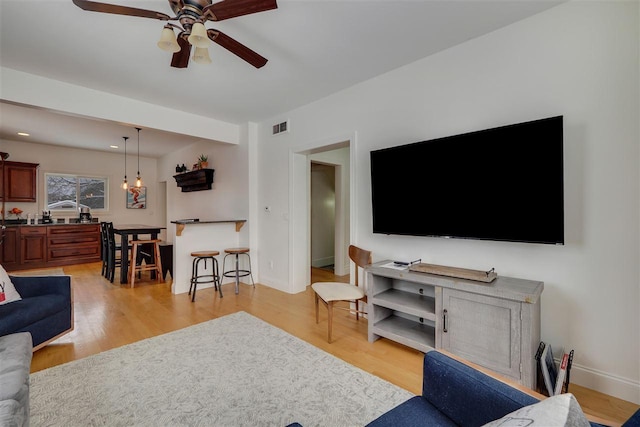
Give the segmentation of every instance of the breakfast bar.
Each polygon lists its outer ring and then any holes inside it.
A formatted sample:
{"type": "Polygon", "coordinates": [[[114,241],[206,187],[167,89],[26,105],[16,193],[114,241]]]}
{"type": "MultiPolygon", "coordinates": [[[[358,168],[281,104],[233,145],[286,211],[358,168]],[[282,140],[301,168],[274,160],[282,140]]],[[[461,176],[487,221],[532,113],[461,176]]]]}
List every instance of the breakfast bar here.
{"type": "MultiPolygon", "coordinates": [[[[171,223],[176,224],[176,229],[173,243],[174,271],[172,290],[173,294],[185,293],[189,291],[191,275],[192,260],[191,253],[195,251],[201,251],[216,250],[222,253],[226,247],[236,247],[241,245],[239,232],[247,220],[242,219],[206,220],[190,219],[171,221],[171,223]]],[[[201,287],[212,287],[213,283],[201,287]]]]}

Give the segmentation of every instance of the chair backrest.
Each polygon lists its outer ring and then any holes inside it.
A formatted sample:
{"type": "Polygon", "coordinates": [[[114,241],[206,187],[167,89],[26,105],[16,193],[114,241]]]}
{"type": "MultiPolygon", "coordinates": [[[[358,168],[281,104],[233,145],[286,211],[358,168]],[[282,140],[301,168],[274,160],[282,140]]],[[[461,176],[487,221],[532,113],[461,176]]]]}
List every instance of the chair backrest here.
{"type": "Polygon", "coordinates": [[[108,250],[115,254],[116,246],[115,235],[114,231],[113,224],[112,222],[105,222],[105,233],[107,237],[108,250]]]}
{"type": "Polygon", "coordinates": [[[348,251],[350,259],[354,262],[356,266],[355,273],[355,285],[358,286],[359,284],[359,272],[358,267],[363,268],[372,263],[372,258],[371,251],[365,250],[354,245],[350,245],[348,251]]]}
{"type": "Polygon", "coordinates": [[[101,255],[103,260],[105,260],[107,255],[108,247],[107,235],[106,222],[102,221],[100,224],[101,246],[101,255]]]}

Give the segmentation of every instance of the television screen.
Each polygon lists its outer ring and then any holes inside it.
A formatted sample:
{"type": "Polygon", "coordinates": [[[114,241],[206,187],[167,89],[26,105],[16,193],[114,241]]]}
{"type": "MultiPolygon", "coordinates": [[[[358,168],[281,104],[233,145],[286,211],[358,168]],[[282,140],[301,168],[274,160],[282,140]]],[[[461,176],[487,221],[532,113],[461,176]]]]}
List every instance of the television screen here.
{"type": "Polygon", "coordinates": [[[371,190],[374,233],[506,241],[552,244],[564,244],[563,167],[563,116],[548,118],[394,147],[371,151],[371,190]]]}

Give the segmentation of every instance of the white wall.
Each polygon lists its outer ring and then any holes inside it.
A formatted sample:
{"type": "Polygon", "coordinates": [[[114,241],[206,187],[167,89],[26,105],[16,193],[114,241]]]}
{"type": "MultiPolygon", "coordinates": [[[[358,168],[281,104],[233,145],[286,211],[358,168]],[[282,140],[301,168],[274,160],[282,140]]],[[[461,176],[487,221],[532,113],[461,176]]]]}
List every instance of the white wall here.
{"type": "MultiPolygon", "coordinates": [[[[109,178],[109,211],[92,210],[92,216],[100,220],[111,221],[117,224],[139,223],[162,226],[164,205],[159,205],[158,182],[156,175],[157,166],[156,159],[140,157],[140,170],[144,185],[147,189],[147,209],[126,209],[126,192],[120,188],[124,175],[124,156],[123,151],[111,153],[70,148],[41,144],[27,143],[23,141],[0,140],[0,151],[10,153],[9,161],[39,163],[37,183],[37,203],[24,203],[6,202],[6,210],[17,207],[24,211],[23,218],[28,213],[40,213],[44,208],[44,173],[58,173],[81,174],[91,176],[105,176],[109,178]]],[[[135,180],[137,169],[137,155],[129,153],[127,157],[127,174],[130,184],[135,180]]],[[[77,216],[77,213],[62,213],[52,212],[53,218],[77,216]]]]}
{"type": "MultiPolygon", "coordinates": [[[[167,195],[167,210],[166,214],[168,235],[168,239],[172,240],[175,233],[175,227],[170,221],[188,218],[198,218],[202,220],[228,220],[243,219],[248,221],[240,231],[240,245],[249,246],[249,232],[251,225],[249,219],[249,194],[248,145],[247,126],[243,126],[239,144],[231,144],[217,143],[205,141],[190,145],[163,157],[158,162],[158,171],[159,181],[166,181],[167,195]],[[211,190],[192,192],[181,192],[174,178],[176,164],[184,164],[190,169],[202,153],[208,156],[209,168],[214,169],[214,180],[211,190]]],[[[218,246],[212,240],[210,249],[222,252],[224,248],[218,246]]]]}
{"type": "Polygon", "coordinates": [[[272,256],[276,267],[269,273],[271,282],[280,286],[296,277],[295,266],[289,266],[290,252],[298,243],[300,228],[287,217],[292,205],[304,203],[290,187],[291,153],[337,135],[358,133],[358,146],[351,149],[357,166],[353,188],[355,243],[374,251],[374,261],[386,258],[421,258],[425,262],[478,269],[496,268],[498,274],[545,281],[542,299],[542,339],[554,346],[576,349],[571,381],[640,404],[640,280],[639,267],[640,254],[639,101],[639,21],[638,2],[614,2],[570,2],[530,18],[282,115],[291,119],[291,132],[275,138],[270,136],[270,125],[280,117],[261,122],[259,138],[269,149],[259,149],[258,206],[271,206],[272,214],[259,216],[258,247],[272,256]],[[371,229],[369,150],[541,118],[563,114],[565,126],[565,246],[373,235],[371,229]]]}

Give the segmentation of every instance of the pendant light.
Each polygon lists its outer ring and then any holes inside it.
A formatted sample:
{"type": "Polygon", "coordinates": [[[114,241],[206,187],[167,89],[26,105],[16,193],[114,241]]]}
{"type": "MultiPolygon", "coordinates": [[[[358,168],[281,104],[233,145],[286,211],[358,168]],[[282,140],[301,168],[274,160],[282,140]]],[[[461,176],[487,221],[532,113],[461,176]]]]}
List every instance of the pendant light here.
{"type": "Polygon", "coordinates": [[[130,137],[124,136],[123,135],[124,143],[124,179],[122,185],[122,189],[124,190],[128,190],[128,185],[126,171],[126,149],[127,139],[130,137]]]}
{"type": "Polygon", "coordinates": [[[139,189],[142,185],[142,179],[140,174],[139,157],[139,135],[141,128],[136,128],[138,132],[137,152],[137,167],[138,165],[137,176],[135,186],[139,189]]]}

